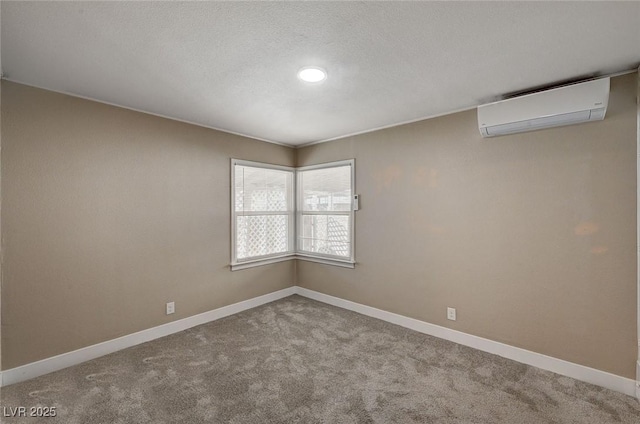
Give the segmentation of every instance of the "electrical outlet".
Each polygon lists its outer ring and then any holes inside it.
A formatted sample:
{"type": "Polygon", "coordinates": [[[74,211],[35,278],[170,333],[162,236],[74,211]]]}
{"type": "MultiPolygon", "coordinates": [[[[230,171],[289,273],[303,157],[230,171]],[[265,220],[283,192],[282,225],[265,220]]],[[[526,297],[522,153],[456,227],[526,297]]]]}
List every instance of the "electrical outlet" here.
{"type": "Polygon", "coordinates": [[[448,307],[447,310],[447,319],[451,320],[456,321],[456,310],[457,309],[448,307]]]}
{"type": "Polygon", "coordinates": [[[175,302],[168,302],[166,305],[166,313],[167,315],[175,313],[175,302]]]}

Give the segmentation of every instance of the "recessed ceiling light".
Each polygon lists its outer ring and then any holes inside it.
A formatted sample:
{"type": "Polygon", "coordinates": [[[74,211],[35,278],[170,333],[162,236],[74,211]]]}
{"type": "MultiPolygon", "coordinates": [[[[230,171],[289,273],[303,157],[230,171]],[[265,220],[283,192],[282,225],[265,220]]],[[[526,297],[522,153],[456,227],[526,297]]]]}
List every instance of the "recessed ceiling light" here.
{"type": "Polygon", "coordinates": [[[305,82],[314,83],[318,83],[324,81],[327,77],[326,71],[321,68],[317,67],[304,67],[298,71],[298,78],[305,82]]]}

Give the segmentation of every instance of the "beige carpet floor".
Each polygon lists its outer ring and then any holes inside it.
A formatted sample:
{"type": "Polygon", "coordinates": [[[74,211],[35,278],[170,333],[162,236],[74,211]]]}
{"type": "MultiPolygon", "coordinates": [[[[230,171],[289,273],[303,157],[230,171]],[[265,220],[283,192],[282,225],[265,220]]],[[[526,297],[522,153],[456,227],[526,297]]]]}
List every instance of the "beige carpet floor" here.
{"type": "Polygon", "coordinates": [[[354,313],[297,296],[288,298],[38,378],[3,388],[0,397],[3,408],[56,406],[57,418],[1,418],[2,423],[188,423],[521,423],[573,423],[577,424],[640,423],[640,405],[635,398],[422,334],[354,313]]]}

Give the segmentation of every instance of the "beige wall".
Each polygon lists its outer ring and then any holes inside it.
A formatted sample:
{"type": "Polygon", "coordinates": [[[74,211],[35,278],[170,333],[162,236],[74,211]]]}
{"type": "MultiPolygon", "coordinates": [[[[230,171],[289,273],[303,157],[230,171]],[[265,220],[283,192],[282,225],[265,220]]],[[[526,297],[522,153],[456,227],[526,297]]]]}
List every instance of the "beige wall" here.
{"type": "Polygon", "coordinates": [[[636,122],[635,73],[612,79],[610,105],[604,121],[491,139],[481,139],[474,110],[299,149],[297,157],[298,166],[351,158],[356,158],[356,185],[362,208],[356,214],[356,266],[353,270],[300,261],[296,267],[300,286],[627,377],[635,378],[636,336],[636,122]],[[446,320],[446,306],[457,307],[457,322],[446,320]]]}
{"type": "MultiPolygon", "coordinates": [[[[637,292],[637,312],[638,332],[637,336],[638,342],[638,356],[636,366],[636,381],[640,383],[640,273],[639,271],[637,281],[638,285],[637,292]]],[[[636,151],[640,155],[640,66],[638,70],[636,102],[637,116],[637,127],[636,134],[637,138],[636,151]]],[[[637,245],[639,246],[638,265],[640,265],[640,231],[638,231],[637,245]]],[[[640,387],[636,386],[636,396],[640,401],[640,387]]],[[[640,156],[637,156],[636,170],[640,168],[640,156]]],[[[640,205],[640,199],[636,199],[637,205],[640,205]]],[[[640,182],[640,176],[637,176],[637,181],[640,182]]],[[[638,210],[638,216],[640,216],[640,210],[638,210]]]]}
{"type": "Polygon", "coordinates": [[[2,86],[2,236],[4,253],[2,299],[2,369],[7,369],[165,323],[290,286],[294,281],[294,261],[234,272],[230,272],[230,157],[289,165],[295,164],[292,149],[3,81],[2,86]],[[176,301],[176,315],[166,316],[164,312],[166,301],[176,301]]]}
{"type": "Polygon", "coordinates": [[[2,369],[7,369],[287,287],[295,282],[308,288],[621,375],[633,379],[636,350],[636,192],[635,153],[636,133],[635,74],[613,79],[608,118],[600,122],[484,140],[479,136],[474,110],[300,149],[282,147],[8,82],[2,81],[2,163],[1,167],[3,263],[2,300],[2,369]],[[348,158],[356,158],[356,184],[363,208],[356,213],[356,269],[352,270],[294,260],[235,272],[229,272],[229,161],[230,157],[300,166],[348,158]],[[457,307],[458,321],[446,321],[446,306],[457,307]],[[176,301],[177,314],[164,315],[166,301],[176,301]]]}

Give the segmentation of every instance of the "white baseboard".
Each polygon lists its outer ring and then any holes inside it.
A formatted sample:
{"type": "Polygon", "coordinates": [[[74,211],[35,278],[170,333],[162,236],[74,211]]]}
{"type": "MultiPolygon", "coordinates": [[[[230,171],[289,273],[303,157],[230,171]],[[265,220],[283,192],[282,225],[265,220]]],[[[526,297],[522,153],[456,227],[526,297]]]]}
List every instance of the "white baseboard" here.
{"type": "MultiPolygon", "coordinates": [[[[636,383],[635,394],[636,398],[640,401],[640,358],[637,362],[636,367],[636,383]]],[[[640,347],[640,342],[639,345],[640,347]]]]}
{"type": "Polygon", "coordinates": [[[296,291],[295,287],[290,287],[281,290],[189,317],[114,339],[69,352],[14,368],[2,371],[0,375],[0,387],[20,382],[46,374],[133,346],[172,334],[262,305],[293,295],[296,291]]]}
{"type": "Polygon", "coordinates": [[[296,286],[296,294],[325,303],[389,322],[397,325],[483,351],[556,373],[623,393],[632,396],[636,396],[636,381],[606,372],[505,344],[447,328],[357,303],[296,286]]]}
{"type": "Polygon", "coordinates": [[[0,372],[0,387],[20,382],[71,366],[133,346],[178,332],[296,294],[372,317],[423,333],[427,334],[553,372],[640,398],[640,387],[638,393],[634,380],[559,359],[526,350],[411,318],[303,288],[295,286],[179,320],[104,342],[0,372]]]}

